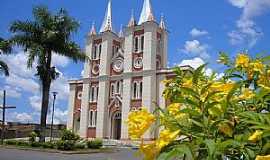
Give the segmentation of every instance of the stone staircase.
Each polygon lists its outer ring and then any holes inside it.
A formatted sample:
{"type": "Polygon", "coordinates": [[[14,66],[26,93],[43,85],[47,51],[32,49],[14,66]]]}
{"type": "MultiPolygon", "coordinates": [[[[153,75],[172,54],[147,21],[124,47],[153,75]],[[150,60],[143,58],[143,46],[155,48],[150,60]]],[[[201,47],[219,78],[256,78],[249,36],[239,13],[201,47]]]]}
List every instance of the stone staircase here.
{"type": "Polygon", "coordinates": [[[133,142],[135,141],[126,140],[128,141],[121,140],[105,139],[103,141],[103,145],[109,147],[125,148],[132,148],[136,149],[139,148],[140,143],[139,141],[133,142]]]}

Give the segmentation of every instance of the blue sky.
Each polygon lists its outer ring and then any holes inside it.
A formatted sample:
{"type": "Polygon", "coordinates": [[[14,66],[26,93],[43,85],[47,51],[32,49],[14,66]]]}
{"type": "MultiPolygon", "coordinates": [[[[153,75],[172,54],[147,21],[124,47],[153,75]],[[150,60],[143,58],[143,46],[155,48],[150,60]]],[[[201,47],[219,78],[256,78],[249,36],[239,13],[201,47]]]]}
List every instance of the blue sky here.
{"type": "MultiPolygon", "coordinates": [[[[189,64],[195,67],[209,61],[208,72],[222,72],[223,67],[216,64],[219,51],[225,51],[233,58],[236,53],[247,50],[253,57],[258,53],[263,53],[269,56],[270,46],[270,29],[270,0],[174,0],[152,0],[152,6],[157,21],[159,22],[162,12],[165,17],[167,27],[170,32],[169,36],[168,57],[169,65],[189,64]]],[[[73,36],[73,39],[84,49],[85,35],[89,32],[92,22],[95,22],[98,31],[101,25],[108,0],[78,0],[74,1],[70,0],[59,0],[55,1],[43,0],[2,0],[0,8],[1,12],[0,17],[0,36],[6,38],[12,36],[8,31],[9,24],[15,20],[21,20],[32,19],[32,7],[38,5],[47,5],[50,10],[54,12],[64,7],[69,13],[81,23],[78,33],[73,36]]],[[[8,104],[16,105],[18,109],[8,110],[8,120],[12,121],[29,122],[39,122],[40,98],[40,91],[39,82],[34,76],[35,68],[27,69],[25,65],[26,58],[24,52],[18,48],[14,48],[14,54],[0,58],[6,60],[10,67],[11,77],[0,77],[0,90],[8,89],[8,104]]],[[[67,80],[81,77],[82,63],[75,64],[71,61],[63,57],[56,56],[53,63],[63,75],[53,84],[52,91],[59,91],[56,106],[56,118],[57,122],[62,123],[66,122],[67,109],[68,89],[67,80]]],[[[112,0],[113,20],[114,31],[118,32],[121,25],[127,25],[133,8],[137,21],[141,12],[143,0],[112,0]]]]}

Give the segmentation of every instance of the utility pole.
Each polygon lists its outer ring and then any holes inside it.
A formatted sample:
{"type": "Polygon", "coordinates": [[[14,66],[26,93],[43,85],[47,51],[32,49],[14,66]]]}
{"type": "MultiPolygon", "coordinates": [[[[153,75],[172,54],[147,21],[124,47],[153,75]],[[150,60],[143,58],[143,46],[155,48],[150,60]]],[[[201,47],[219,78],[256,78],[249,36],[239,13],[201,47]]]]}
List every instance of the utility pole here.
{"type": "Polygon", "coordinates": [[[51,131],[50,136],[50,141],[52,141],[53,135],[53,129],[54,117],[55,103],[57,92],[52,92],[53,94],[53,106],[52,115],[51,122],[51,126],[50,133],[51,131]]]}
{"type": "Polygon", "coordinates": [[[0,106],[0,109],[2,109],[2,125],[1,140],[1,144],[4,144],[5,134],[5,115],[6,109],[12,109],[17,107],[13,106],[6,106],[6,92],[4,89],[3,94],[3,104],[4,105],[0,106]]]}

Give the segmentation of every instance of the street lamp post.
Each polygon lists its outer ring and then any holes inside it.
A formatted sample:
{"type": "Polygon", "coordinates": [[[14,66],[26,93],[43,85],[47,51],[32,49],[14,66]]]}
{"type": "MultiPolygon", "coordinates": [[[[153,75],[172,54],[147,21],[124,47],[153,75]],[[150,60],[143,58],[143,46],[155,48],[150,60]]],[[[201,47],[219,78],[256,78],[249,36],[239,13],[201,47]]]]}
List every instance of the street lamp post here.
{"type": "Polygon", "coordinates": [[[57,92],[52,92],[53,94],[53,108],[52,113],[51,124],[50,133],[51,131],[50,136],[50,141],[52,141],[53,133],[53,129],[54,117],[55,103],[57,92]]]}

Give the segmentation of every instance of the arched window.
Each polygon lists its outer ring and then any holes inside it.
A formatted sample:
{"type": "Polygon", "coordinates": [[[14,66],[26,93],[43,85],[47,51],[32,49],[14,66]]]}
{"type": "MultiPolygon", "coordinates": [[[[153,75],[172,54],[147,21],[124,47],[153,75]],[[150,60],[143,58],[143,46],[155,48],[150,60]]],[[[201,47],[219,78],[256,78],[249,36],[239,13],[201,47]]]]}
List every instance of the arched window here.
{"type": "Polygon", "coordinates": [[[118,95],[120,92],[120,81],[118,81],[117,84],[117,91],[116,91],[118,95]]]}
{"type": "Polygon", "coordinates": [[[94,102],[95,92],[95,87],[93,85],[91,88],[91,94],[90,101],[93,102],[94,102]]]}
{"type": "Polygon", "coordinates": [[[101,56],[102,48],[102,44],[99,44],[99,59],[101,56]]]}
{"type": "Polygon", "coordinates": [[[89,112],[89,125],[87,126],[92,127],[96,127],[97,115],[97,111],[91,110],[89,112]]]}
{"type": "Polygon", "coordinates": [[[137,99],[137,82],[134,82],[133,85],[133,99],[137,99]]]}
{"type": "Polygon", "coordinates": [[[94,46],[94,51],[92,55],[92,59],[96,59],[97,51],[97,45],[94,46]]]}
{"type": "Polygon", "coordinates": [[[98,86],[92,86],[90,90],[90,102],[97,102],[98,98],[98,86]]]}
{"type": "Polygon", "coordinates": [[[97,102],[98,98],[99,91],[99,87],[96,87],[96,95],[95,102],[97,102]]]}
{"type": "Polygon", "coordinates": [[[141,39],[141,48],[140,48],[142,52],[144,49],[144,36],[142,36],[141,39]]]}
{"type": "Polygon", "coordinates": [[[135,49],[134,47],[135,52],[138,52],[139,46],[139,38],[137,37],[135,37],[135,49]]]}
{"type": "Polygon", "coordinates": [[[141,81],[140,83],[140,87],[139,94],[139,98],[142,98],[143,87],[143,83],[141,81]]]}

